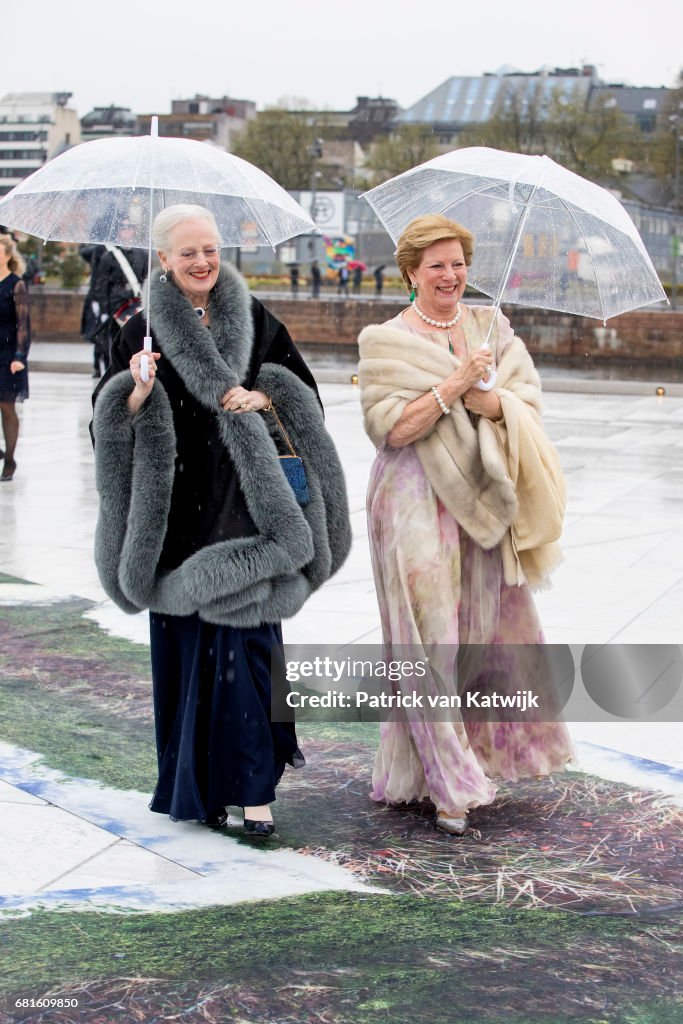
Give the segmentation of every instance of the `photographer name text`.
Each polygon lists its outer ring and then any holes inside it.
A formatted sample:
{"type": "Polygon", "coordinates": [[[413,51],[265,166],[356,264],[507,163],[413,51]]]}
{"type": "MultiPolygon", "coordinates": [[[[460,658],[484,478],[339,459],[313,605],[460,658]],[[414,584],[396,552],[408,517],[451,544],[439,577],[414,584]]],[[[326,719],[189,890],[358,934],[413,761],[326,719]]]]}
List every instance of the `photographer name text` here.
{"type": "Polygon", "coordinates": [[[294,709],[311,708],[334,709],[411,709],[466,708],[475,709],[508,708],[523,712],[531,708],[539,708],[538,696],[529,690],[520,690],[513,694],[502,694],[494,691],[485,694],[480,691],[469,691],[465,694],[418,694],[413,692],[381,693],[375,695],[361,689],[352,694],[341,691],[331,690],[321,694],[311,694],[294,691],[287,694],[286,700],[287,706],[294,709]]]}

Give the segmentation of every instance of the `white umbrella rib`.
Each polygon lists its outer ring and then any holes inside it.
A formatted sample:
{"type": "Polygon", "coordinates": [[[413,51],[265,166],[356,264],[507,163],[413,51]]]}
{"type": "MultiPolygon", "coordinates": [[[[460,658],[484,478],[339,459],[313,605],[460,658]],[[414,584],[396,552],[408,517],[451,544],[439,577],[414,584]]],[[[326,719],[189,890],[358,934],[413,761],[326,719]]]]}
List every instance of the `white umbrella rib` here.
{"type": "Polygon", "coordinates": [[[496,179],[488,179],[485,184],[481,185],[480,187],[474,188],[460,196],[445,209],[455,207],[472,196],[490,190],[494,188],[498,188],[502,190],[504,195],[506,195],[508,191],[504,188],[504,184],[496,179]]]}
{"type": "MultiPolygon", "coordinates": [[[[140,146],[133,177],[132,185],[131,188],[134,193],[137,189],[137,182],[142,161],[146,149],[149,148],[149,145],[153,136],[146,136],[145,138],[146,146],[140,146]]],[[[154,184],[152,181],[151,187],[152,191],[154,188],[154,184]]]]}
{"type": "MultiPolygon", "coordinates": [[[[78,197],[78,193],[75,191],[62,193],[63,199],[59,202],[55,203],[56,211],[51,225],[47,233],[44,237],[44,244],[51,239],[53,231],[61,219],[68,211],[70,206],[78,197]]],[[[61,240],[68,241],[68,239],[58,239],[61,240]]]]}
{"type": "MultiPolygon", "coordinates": [[[[583,230],[572,210],[567,204],[565,200],[559,197],[562,204],[574,222],[585,246],[587,253],[590,253],[590,248],[583,230]]],[[[607,318],[605,314],[605,305],[601,291],[600,284],[599,275],[595,272],[595,279],[596,287],[600,302],[602,315],[603,324],[607,318]]]]}
{"type": "MultiPolygon", "coordinates": [[[[504,189],[504,184],[497,179],[487,179],[484,184],[476,188],[472,188],[467,192],[459,196],[452,202],[443,207],[442,211],[453,209],[457,209],[459,205],[472,196],[482,193],[494,188],[504,189]]],[[[367,199],[370,205],[375,211],[377,215],[384,225],[387,231],[394,242],[398,242],[398,237],[394,235],[393,229],[388,227],[383,215],[384,211],[380,210],[379,201],[376,205],[371,200],[367,199]]],[[[371,193],[366,193],[360,198],[366,198],[371,193]]],[[[376,189],[382,189],[381,185],[376,189]]]]}
{"type": "MultiPolygon", "coordinates": [[[[252,205],[252,200],[245,196],[244,199],[245,206],[250,210],[261,229],[271,248],[275,252],[275,248],[270,234],[260,215],[257,212],[252,205]]],[[[266,206],[268,201],[264,198],[263,193],[257,181],[251,181],[250,183],[259,194],[261,200],[266,206]]]]}
{"type": "Polygon", "coordinates": [[[243,200],[245,206],[250,212],[254,219],[259,225],[272,250],[275,252],[275,246],[269,233],[261,217],[257,211],[252,205],[252,200],[245,198],[243,200]]]}

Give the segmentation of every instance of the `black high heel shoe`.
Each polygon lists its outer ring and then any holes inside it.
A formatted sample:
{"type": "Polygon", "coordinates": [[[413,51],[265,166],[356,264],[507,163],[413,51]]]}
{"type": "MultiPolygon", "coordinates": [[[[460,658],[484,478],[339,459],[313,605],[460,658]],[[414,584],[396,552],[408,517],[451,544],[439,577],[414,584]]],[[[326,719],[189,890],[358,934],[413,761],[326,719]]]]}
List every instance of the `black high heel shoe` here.
{"type": "Polygon", "coordinates": [[[261,838],[268,838],[274,833],[275,827],[273,821],[262,821],[247,819],[245,818],[243,824],[245,834],[251,836],[261,838]]]}
{"type": "Polygon", "coordinates": [[[226,808],[224,808],[216,812],[207,815],[202,824],[212,827],[225,827],[228,820],[228,812],[226,808]]]}
{"type": "Polygon", "coordinates": [[[0,481],[5,482],[12,480],[17,467],[16,461],[5,458],[2,473],[0,476],[0,481]]]}

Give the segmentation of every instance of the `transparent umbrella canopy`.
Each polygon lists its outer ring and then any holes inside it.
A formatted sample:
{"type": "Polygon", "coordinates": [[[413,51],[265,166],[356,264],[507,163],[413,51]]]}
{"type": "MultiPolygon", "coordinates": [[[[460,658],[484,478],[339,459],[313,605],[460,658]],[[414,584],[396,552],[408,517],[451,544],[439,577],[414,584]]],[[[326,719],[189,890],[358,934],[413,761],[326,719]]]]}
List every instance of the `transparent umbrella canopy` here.
{"type": "Polygon", "coordinates": [[[441,213],[468,228],[475,236],[475,255],[469,274],[470,282],[499,305],[502,301],[584,315],[602,320],[667,298],[635,225],[620,202],[607,190],[569,171],[547,157],[522,155],[474,146],[446,154],[419,165],[364,194],[395,242],[412,218],[429,213],[441,213]]]}
{"type": "MultiPolygon", "coordinates": [[[[246,161],[206,142],[158,136],[158,119],[153,116],[150,136],[95,140],[72,148],[33,173],[0,200],[0,223],[47,240],[117,244],[148,249],[148,283],[151,276],[152,246],[152,223],[157,213],[169,205],[198,204],[211,212],[217,222],[222,246],[265,245],[273,246],[298,234],[317,232],[316,225],[293,198],[267,174],[246,161]]],[[[147,326],[144,348],[151,352],[149,305],[147,301],[147,326]]],[[[147,359],[143,359],[142,376],[147,379],[147,359]]]]}
{"type": "Polygon", "coordinates": [[[46,240],[121,244],[148,249],[152,222],[158,211],[171,204],[188,203],[202,205],[215,216],[223,246],[266,245],[273,247],[294,235],[316,231],[315,224],[296,201],[267,174],[244,160],[206,142],[157,136],[155,123],[150,136],[96,140],[78,145],[44,165],[0,200],[0,222],[46,240]]]}

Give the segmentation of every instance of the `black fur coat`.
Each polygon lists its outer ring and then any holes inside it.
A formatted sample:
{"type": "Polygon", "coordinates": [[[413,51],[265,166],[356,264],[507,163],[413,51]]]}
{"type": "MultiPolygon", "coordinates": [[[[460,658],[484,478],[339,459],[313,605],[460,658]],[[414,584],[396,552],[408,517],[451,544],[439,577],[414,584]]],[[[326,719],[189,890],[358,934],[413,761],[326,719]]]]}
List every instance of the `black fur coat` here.
{"type": "Polygon", "coordinates": [[[113,353],[111,370],[96,392],[93,431],[100,507],[96,533],[95,559],[105,591],[124,610],[133,613],[145,608],[171,615],[199,614],[205,621],[249,627],[295,615],[310,593],[338,569],[349,552],[351,536],[343,474],[334,445],[325,428],[313,379],[283,326],[250,295],[240,274],[224,264],[210,299],[211,331],[200,323],[190,303],[172,283],[153,283],[151,305],[154,349],[162,353],[154,386],[139,414],[132,418],[126,404],[134,383],[127,367],[131,354],[141,348],[145,325],[138,315],[126,325],[113,353]],[[274,417],[267,413],[235,414],[221,410],[220,397],[236,384],[268,393],[305,467],[311,501],[301,509],[278,463],[274,417]]]}

